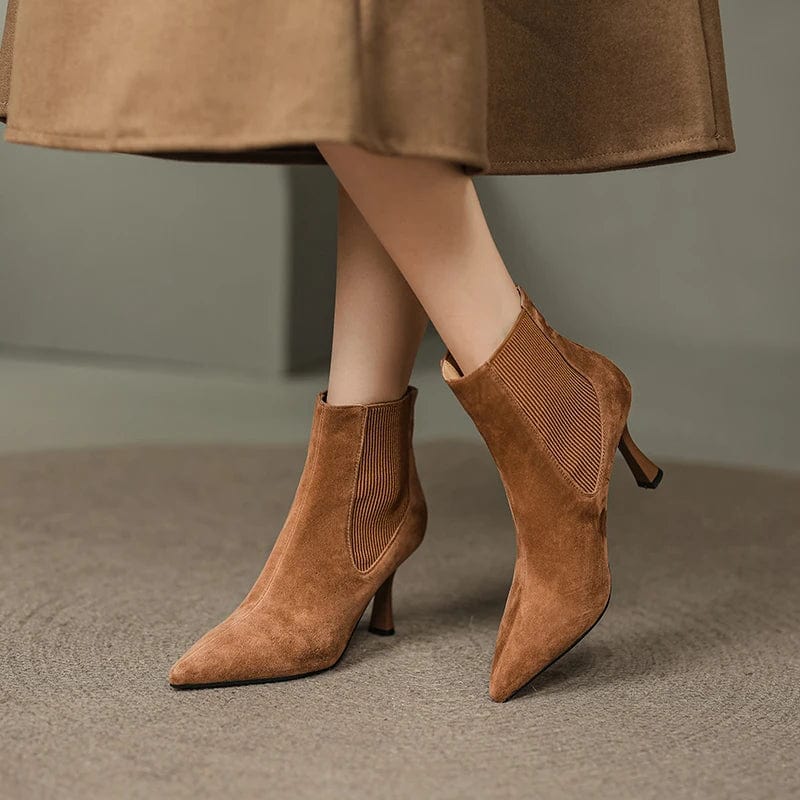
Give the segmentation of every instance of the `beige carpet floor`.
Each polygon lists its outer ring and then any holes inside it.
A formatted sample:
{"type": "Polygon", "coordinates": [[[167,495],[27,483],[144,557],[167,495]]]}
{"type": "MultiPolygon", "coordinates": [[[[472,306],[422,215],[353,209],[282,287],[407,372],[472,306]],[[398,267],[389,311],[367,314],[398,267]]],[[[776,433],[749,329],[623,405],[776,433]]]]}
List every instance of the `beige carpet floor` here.
{"type": "Polygon", "coordinates": [[[580,644],[507,705],[492,704],[487,695],[488,670],[514,558],[510,514],[492,462],[479,444],[443,442],[419,445],[418,458],[431,513],[426,542],[398,573],[396,584],[396,637],[371,637],[362,622],[339,666],[323,674],[291,682],[179,693],[165,682],[169,665],[194,639],[231,610],[251,585],[288,509],[305,452],[296,446],[156,445],[12,454],[0,457],[0,795],[5,800],[40,798],[734,798],[791,798],[800,793],[800,477],[669,463],[658,491],[640,491],[620,461],[614,470],[608,520],[615,593],[604,619],[580,644]]]}

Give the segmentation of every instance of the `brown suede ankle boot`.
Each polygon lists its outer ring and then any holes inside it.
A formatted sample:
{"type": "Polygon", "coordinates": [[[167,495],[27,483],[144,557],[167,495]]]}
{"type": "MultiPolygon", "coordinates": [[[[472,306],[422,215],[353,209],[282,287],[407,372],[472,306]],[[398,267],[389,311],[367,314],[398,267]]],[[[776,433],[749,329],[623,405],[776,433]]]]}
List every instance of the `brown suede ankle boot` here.
{"type": "Polygon", "coordinates": [[[306,460],[289,513],[264,567],[249,593],[231,615],[199,639],[173,666],[168,679],[173,688],[194,688],[279,680],[326,670],[340,659],[361,616],[374,597],[370,631],[380,634],[393,634],[391,587],[395,571],[419,545],[426,529],[427,509],[412,449],[413,417],[417,388],[410,385],[400,399],[364,405],[333,406],[326,403],[327,391],[317,393],[306,460]]]}
{"type": "Polygon", "coordinates": [[[663,473],[638,450],[630,438],[626,423],[631,401],[631,386],[623,373],[608,359],[558,334],[547,323],[519,284],[520,312],[508,334],[489,359],[464,377],[449,350],[440,361],[443,377],[473,421],[487,445],[502,478],[516,530],[517,556],[513,579],[497,638],[489,689],[492,700],[503,702],[577,643],[601,617],[610,599],[610,573],[607,560],[606,517],[608,486],[616,449],[620,448],[641,487],[656,488],[663,473]]]}

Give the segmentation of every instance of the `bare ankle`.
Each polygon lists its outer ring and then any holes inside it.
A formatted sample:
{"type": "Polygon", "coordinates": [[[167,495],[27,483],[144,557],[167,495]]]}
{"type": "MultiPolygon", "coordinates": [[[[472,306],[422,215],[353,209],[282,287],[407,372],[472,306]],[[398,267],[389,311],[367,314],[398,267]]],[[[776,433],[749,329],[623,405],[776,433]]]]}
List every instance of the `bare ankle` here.
{"type": "Polygon", "coordinates": [[[505,294],[497,306],[487,308],[486,314],[471,332],[471,339],[449,348],[457,362],[462,375],[467,375],[484,363],[494,354],[508,335],[520,313],[520,297],[513,283],[513,294],[505,294]]]}

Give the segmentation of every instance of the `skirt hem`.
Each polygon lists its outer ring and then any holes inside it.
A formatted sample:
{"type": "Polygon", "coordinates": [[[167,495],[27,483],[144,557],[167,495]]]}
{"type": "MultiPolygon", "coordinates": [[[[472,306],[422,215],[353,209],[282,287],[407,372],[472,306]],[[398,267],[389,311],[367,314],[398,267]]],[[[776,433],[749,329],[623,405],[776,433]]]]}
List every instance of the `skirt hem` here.
{"type": "Polygon", "coordinates": [[[102,137],[89,134],[43,131],[16,126],[6,123],[5,140],[10,143],[25,144],[58,149],[170,157],[170,153],[184,153],[192,160],[213,160],[214,155],[258,153],[257,161],[267,163],[299,163],[295,160],[301,152],[309,164],[326,164],[314,143],[318,141],[332,141],[355,144],[382,155],[447,159],[456,163],[469,174],[483,173],[489,168],[489,161],[481,158],[472,150],[455,146],[390,142],[385,139],[377,141],[350,131],[331,132],[329,128],[310,132],[275,135],[242,135],[206,139],[200,144],[195,137],[140,137],[130,136],[102,137]],[[292,162],[285,160],[291,154],[292,162]],[[276,160],[269,162],[270,155],[276,160]]]}
{"type": "Polygon", "coordinates": [[[487,174],[573,174],[652,166],[679,161],[686,161],[719,154],[736,152],[734,138],[715,134],[702,134],[647,146],[607,151],[578,157],[501,160],[491,162],[487,174]]]}

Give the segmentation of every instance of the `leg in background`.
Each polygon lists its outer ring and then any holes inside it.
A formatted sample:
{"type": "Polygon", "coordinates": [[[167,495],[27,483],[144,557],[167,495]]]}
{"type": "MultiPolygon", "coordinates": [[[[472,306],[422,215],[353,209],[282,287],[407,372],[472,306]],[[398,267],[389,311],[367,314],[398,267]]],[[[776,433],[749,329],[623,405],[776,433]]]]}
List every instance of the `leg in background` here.
{"type": "Polygon", "coordinates": [[[434,158],[384,156],[350,144],[317,142],[317,146],[367,223],[408,284],[465,374],[486,360],[502,341],[519,312],[519,297],[486,222],[472,179],[452,163],[434,158]]]}
{"type": "Polygon", "coordinates": [[[337,265],[335,306],[332,350],[327,400],[330,405],[373,403],[399,398],[406,389],[421,340],[428,323],[427,315],[403,276],[340,182],[338,188],[337,265]]]}
{"type": "Polygon", "coordinates": [[[429,318],[390,257],[340,183],[339,190],[336,299],[332,359],[326,398],[321,391],[316,396],[306,459],[295,495],[275,544],[253,586],[235,610],[196,641],[170,669],[169,684],[178,689],[209,687],[295,678],[329,668],[339,661],[364,610],[373,601],[371,632],[386,635],[394,631],[391,593],[396,570],[419,546],[427,526],[427,508],[413,453],[413,413],[417,390],[408,384],[413,363],[429,318]]]}

